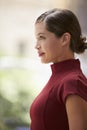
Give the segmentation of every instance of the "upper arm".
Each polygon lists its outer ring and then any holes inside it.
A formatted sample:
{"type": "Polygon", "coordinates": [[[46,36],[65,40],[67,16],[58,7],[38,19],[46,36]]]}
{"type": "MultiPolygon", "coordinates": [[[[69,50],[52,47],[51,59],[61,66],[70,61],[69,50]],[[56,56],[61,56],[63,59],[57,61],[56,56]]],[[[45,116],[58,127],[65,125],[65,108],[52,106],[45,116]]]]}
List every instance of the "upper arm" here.
{"type": "Polygon", "coordinates": [[[68,118],[69,126],[70,129],[68,130],[87,130],[87,101],[84,100],[84,99],[77,95],[69,95],[66,100],[66,109],[68,118]]]}

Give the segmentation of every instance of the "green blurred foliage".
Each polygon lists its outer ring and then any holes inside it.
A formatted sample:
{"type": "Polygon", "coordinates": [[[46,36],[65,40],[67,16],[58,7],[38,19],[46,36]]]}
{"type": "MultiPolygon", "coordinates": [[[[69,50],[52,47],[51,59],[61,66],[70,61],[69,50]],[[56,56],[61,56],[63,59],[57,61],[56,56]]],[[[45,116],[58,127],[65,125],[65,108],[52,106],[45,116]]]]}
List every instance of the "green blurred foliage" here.
{"type": "Polygon", "coordinates": [[[31,103],[34,97],[34,94],[32,92],[32,88],[31,90],[33,83],[32,76],[32,72],[30,70],[14,68],[12,68],[8,69],[0,70],[0,130],[8,130],[15,128],[16,126],[20,126],[24,125],[25,126],[29,126],[30,120],[29,115],[29,111],[31,103]]]}

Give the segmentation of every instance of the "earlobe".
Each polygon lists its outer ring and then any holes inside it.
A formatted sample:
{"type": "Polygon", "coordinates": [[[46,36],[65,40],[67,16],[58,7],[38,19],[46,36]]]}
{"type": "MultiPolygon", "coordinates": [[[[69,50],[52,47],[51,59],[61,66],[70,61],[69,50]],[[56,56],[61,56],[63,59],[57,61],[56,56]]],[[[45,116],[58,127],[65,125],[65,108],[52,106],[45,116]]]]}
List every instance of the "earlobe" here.
{"type": "Polygon", "coordinates": [[[63,34],[62,39],[62,44],[63,46],[71,44],[70,43],[71,35],[70,34],[66,32],[66,33],[63,34]]]}

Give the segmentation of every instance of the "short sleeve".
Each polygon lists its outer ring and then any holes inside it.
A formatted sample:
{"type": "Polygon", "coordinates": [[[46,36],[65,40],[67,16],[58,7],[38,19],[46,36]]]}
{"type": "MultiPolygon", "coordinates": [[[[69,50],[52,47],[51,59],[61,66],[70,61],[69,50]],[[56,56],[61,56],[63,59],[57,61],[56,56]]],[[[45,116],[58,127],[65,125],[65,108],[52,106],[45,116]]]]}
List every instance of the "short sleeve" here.
{"type": "Polygon", "coordinates": [[[87,101],[87,80],[85,77],[77,76],[73,77],[75,76],[65,79],[62,81],[60,86],[59,87],[57,97],[58,95],[58,99],[64,103],[65,103],[67,96],[72,95],[79,95],[80,96],[87,101]]]}

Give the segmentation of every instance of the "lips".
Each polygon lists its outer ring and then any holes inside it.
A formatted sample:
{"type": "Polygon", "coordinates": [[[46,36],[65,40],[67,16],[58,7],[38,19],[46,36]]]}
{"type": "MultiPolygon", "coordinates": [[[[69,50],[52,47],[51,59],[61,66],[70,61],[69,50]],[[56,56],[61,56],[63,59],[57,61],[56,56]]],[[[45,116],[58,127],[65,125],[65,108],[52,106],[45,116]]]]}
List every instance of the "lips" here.
{"type": "Polygon", "coordinates": [[[42,52],[37,54],[40,56],[42,56],[46,53],[42,52]]]}

